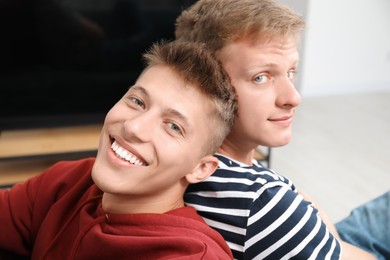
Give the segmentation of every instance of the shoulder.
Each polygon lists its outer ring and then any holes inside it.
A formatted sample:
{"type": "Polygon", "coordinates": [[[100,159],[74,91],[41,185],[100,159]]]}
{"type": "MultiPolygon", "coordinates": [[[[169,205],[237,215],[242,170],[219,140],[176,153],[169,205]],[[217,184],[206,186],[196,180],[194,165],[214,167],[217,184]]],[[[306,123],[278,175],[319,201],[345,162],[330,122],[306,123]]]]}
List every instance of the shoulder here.
{"type": "Polygon", "coordinates": [[[278,174],[270,169],[258,164],[250,165],[246,165],[222,155],[217,154],[216,156],[219,161],[218,169],[208,178],[204,181],[194,185],[189,185],[197,187],[202,190],[203,185],[205,189],[217,190],[222,189],[245,191],[250,191],[255,192],[267,184],[274,183],[271,185],[288,185],[292,190],[296,190],[294,184],[287,178],[278,174]]]}
{"type": "Polygon", "coordinates": [[[153,233],[156,229],[159,231],[158,235],[165,238],[159,244],[159,248],[162,242],[167,248],[170,248],[176,255],[183,253],[183,256],[196,259],[232,259],[231,251],[223,237],[216,231],[206,224],[204,220],[198,214],[194,208],[186,206],[164,213],[166,214],[140,214],[132,216],[134,223],[141,228],[147,237],[149,232],[144,230],[153,230],[149,227],[154,226],[153,233]],[[146,225],[148,228],[144,228],[146,225]]]}
{"type": "Polygon", "coordinates": [[[89,174],[95,161],[95,158],[90,157],[92,158],[87,158],[78,160],[70,161],[60,161],[48,168],[43,172],[43,176],[47,177],[45,178],[50,178],[54,177],[55,179],[70,178],[75,177],[79,177],[85,173],[85,174],[89,174]]]}
{"type": "MultiPolygon", "coordinates": [[[[5,203],[2,207],[8,206],[9,212],[12,212],[12,217],[15,226],[23,223],[23,227],[20,230],[26,229],[25,235],[30,239],[34,237],[40,228],[43,221],[51,211],[54,212],[61,210],[65,211],[70,214],[75,206],[83,201],[83,196],[89,196],[85,192],[92,187],[94,187],[90,175],[90,171],[92,167],[94,159],[84,159],[84,160],[64,162],[59,162],[50,167],[42,173],[24,182],[13,186],[8,192],[7,206],[5,203]],[[53,205],[57,203],[58,206],[54,209],[53,205]]],[[[59,215],[63,217],[63,212],[55,217],[57,220],[59,215]]],[[[95,188],[90,190],[94,192],[98,190],[95,188]]]]}
{"type": "Polygon", "coordinates": [[[31,183],[36,183],[37,185],[41,185],[47,188],[54,187],[59,185],[63,187],[64,186],[71,186],[80,181],[89,178],[95,159],[93,158],[86,158],[78,160],[70,161],[60,161],[48,168],[41,174],[31,179],[31,183]]]}
{"type": "Polygon", "coordinates": [[[256,210],[258,206],[266,204],[271,201],[276,193],[280,194],[289,191],[287,194],[291,197],[296,196],[296,191],[295,187],[290,180],[279,175],[267,168],[256,165],[249,166],[240,164],[224,156],[216,155],[220,161],[218,169],[209,177],[204,181],[194,184],[189,185],[185,194],[185,200],[188,205],[195,206],[199,211],[199,205],[215,208],[230,208],[234,207],[242,209],[249,210],[254,207],[253,203],[257,203],[256,210]]]}
{"type": "Polygon", "coordinates": [[[15,192],[23,191],[29,198],[40,198],[39,201],[43,201],[43,197],[49,200],[54,200],[58,198],[71,190],[80,190],[76,193],[81,193],[87,189],[93,184],[91,176],[91,171],[95,158],[87,158],[85,159],[70,161],[59,161],[40,174],[24,182],[13,187],[12,191],[15,192]]]}
{"type": "Polygon", "coordinates": [[[77,171],[86,171],[91,170],[93,165],[95,161],[95,158],[91,157],[86,158],[72,161],[60,161],[47,168],[44,173],[48,173],[58,171],[72,172],[77,171]]]}

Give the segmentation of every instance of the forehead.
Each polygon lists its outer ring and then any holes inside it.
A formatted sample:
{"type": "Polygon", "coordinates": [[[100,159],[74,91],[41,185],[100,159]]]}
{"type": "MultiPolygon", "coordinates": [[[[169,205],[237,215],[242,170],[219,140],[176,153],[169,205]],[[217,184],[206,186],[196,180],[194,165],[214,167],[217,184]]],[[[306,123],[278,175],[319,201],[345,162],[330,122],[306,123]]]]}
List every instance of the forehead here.
{"type": "Polygon", "coordinates": [[[229,64],[234,67],[254,65],[254,64],[261,65],[276,63],[274,65],[283,65],[284,62],[286,66],[291,66],[298,63],[299,60],[298,45],[296,38],[291,37],[283,40],[277,39],[264,40],[260,39],[255,40],[251,39],[243,39],[232,42],[228,44],[218,51],[217,55],[225,67],[225,65],[229,64]]]}
{"type": "Polygon", "coordinates": [[[195,88],[194,86],[188,85],[180,75],[170,67],[166,65],[156,65],[147,68],[143,71],[137,80],[135,84],[140,86],[144,89],[150,94],[158,96],[162,94],[167,91],[172,91],[174,90],[182,92],[182,90],[195,88]]]}
{"type": "Polygon", "coordinates": [[[199,114],[203,115],[212,108],[210,99],[200,91],[199,87],[186,81],[175,71],[169,67],[164,65],[157,65],[149,68],[142,73],[134,86],[129,90],[131,94],[135,92],[144,96],[150,107],[157,106],[160,110],[171,111],[175,110],[175,111],[179,112],[190,119],[194,117],[198,118],[199,114]]]}

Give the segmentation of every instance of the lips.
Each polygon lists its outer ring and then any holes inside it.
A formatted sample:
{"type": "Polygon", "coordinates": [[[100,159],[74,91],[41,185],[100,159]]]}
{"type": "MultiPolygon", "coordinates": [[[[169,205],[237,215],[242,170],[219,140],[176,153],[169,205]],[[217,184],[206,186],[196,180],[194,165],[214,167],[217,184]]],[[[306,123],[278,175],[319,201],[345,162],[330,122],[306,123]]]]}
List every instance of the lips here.
{"type": "Polygon", "coordinates": [[[282,127],[286,127],[290,126],[293,118],[293,116],[285,116],[281,117],[269,119],[269,121],[277,125],[282,127]]]}
{"type": "Polygon", "coordinates": [[[145,166],[147,165],[145,161],[135,155],[126,149],[121,146],[114,140],[114,141],[111,146],[112,151],[113,150],[117,157],[122,159],[134,165],[139,166],[145,166]]]}
{"type": "Polygon", "coordinates": [[[272,121],[288,121],[292,119],[292,116],[285,116],[283,117],[270,119],[268,120],[272,121]]]}

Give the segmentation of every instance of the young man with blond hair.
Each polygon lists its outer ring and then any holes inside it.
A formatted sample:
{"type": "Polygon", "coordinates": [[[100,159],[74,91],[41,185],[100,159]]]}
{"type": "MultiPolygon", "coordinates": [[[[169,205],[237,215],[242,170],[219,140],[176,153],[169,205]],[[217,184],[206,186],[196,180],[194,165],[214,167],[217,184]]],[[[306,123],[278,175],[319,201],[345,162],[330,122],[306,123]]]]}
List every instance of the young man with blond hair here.
{"type": "Polygon", "coordinates": [[[232,250],[235,259],[374,259],[371,255],[362,250],[340,240],[334,226],[310,199],[302,194],[289,179],[261,165],[253,159],[255,149],[259,146],[275,147],[285,145],[291,140],[291,125],[296,109],[302,100],[294,85],[299,59],[298,46],[300,36],[305,27],[304,19],[291,9],[275,1],[269,0],[199,0],[187,9],[177,18],[176,29],[176,38],[204,43],[214,52],[228,74],[237,93],[239,106],[237,118],[232,130],[220,147],[216,155],[220,161],[218,170],[210,177],[199,183],[190,185],[185,194],[185,202],[197,209],[207,223],[222,234],[232,250]]]}

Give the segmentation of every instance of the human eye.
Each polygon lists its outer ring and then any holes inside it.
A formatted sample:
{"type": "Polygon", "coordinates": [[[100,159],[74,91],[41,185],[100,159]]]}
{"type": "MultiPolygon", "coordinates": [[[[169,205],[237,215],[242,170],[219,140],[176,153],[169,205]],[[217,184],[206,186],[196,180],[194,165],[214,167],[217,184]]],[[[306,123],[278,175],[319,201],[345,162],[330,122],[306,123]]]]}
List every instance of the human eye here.
{"type": "Polygon", "coordinates": [[[131,97],[129,98],[131,102],[137,106],[142,107],[140,108],[145,108],[145,105],[142,100],[136,97],[131,97]]]}
{"type": "Polygon", "coordinates": [[[287,72],[287,76],[290,81],[294,82],[296,78],[297,72],[296,70],[292,70],[287,72]]]}
{"type": "Polygon", "coordinates": [[[176,134],[183,135],[183,131],[181,127],[177,124],[172,122],[168,122],[167,125],[169,129],[170,130],[172,131],[176,134]]]}
{"type": "Polygon", "coordinates": [[[268,76],[267,76],[263,74],[259,75],[257,75],[254,77],[254,81],[257,83],[264,83],[268,81],[268,76]]]}

